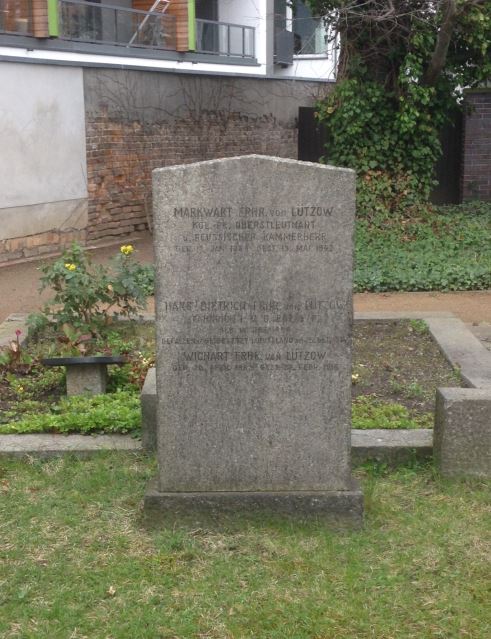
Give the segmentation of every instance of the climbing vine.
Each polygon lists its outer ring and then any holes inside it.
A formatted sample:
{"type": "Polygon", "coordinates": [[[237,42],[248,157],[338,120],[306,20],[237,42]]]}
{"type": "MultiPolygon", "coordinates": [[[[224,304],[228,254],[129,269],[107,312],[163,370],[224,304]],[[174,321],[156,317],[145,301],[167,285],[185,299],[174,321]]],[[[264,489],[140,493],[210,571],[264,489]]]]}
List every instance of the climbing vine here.
{"type": "Polygon", "coordinates": [[[311,0],[310,4],[324,19],[335,42],[340,49],[337,85],[331,94],[317,105],[317,116],[326,128],[328,136],[325,160],[332,164],[351,167],[358,172],[358,212],[365,217],[413,216],[427,203],[434,184],[434,166],[441,153],[440,134],[443,126],[462,105],[463,88],[476,86],[491,77],[491,0],[485,0],[384,0],[311,0]]]}

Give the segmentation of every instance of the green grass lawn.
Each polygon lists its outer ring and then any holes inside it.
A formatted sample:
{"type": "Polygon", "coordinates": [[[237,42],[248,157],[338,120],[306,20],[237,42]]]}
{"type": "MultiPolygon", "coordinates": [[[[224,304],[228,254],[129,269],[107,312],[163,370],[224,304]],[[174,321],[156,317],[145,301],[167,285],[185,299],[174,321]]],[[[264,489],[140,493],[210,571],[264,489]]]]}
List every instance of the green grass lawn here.
{"type": "Polygon", "coordinates": [[[153,531],[143,528],[139,507],[147,480],[155,471],[154,462],[138,455],[112,453],[81,461],[67,458],[43,462],[1,461],[0,471],[0,637],[30,639],[139,639],[212,638],[297,639],[488,638],[491,634],[491,610],[489,606],[491,521],[489,485],[479,481],[445,482],[435,476],[431,466],[407,468],[385,474],[377,467],[358,470],[366,496],[366,527],[360,532],[329,533],[320,523],[295,523],[239,519],[220,528],[188,528],[153,531]]]}

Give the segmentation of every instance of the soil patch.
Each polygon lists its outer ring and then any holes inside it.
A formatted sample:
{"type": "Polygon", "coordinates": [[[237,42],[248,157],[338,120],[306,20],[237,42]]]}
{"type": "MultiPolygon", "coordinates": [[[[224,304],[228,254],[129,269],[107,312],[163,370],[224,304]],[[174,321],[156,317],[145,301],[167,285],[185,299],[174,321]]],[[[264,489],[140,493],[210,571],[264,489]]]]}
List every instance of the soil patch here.
{"type": "Polygon", "coordinates": [[[425,323],[421,320],[391,320],[375,321],[355,321],[353,333],[353,397],[364,395],[373,395],[381,399],[401,404],[417,415],[434,411],[435,395],[437,387],[454,387],[462,386],[459,372],[453,369],[442,354],[430,334],[425,323]]]}

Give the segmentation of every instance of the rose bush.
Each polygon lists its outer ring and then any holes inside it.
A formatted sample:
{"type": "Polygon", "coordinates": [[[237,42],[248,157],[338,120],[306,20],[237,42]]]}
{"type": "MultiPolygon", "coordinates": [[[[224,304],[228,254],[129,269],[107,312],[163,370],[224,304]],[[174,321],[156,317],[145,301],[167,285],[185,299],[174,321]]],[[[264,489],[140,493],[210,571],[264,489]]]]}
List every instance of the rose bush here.
{"type": "Polygon", "coordinates": [[[38,330],[50,323],[58,330],[62,330],[74,342],[77,335],[87,334],[93,337],[100,335],[101,329],[109,324],[113,316],[122,316],[129,317],[146,308],[147,299],[153,292],[154,273],[153,266],[140,264],[135,258],[133,245],[123,245],[117,255],[110,260],[108,266],[94,265],[87,250],[76,242],[55,262],[41,267],[42,273],[40,291],[51,288],[55,295],[45,304],[40,313],[30,315],[28,322],[31,329],[38,330]]]}

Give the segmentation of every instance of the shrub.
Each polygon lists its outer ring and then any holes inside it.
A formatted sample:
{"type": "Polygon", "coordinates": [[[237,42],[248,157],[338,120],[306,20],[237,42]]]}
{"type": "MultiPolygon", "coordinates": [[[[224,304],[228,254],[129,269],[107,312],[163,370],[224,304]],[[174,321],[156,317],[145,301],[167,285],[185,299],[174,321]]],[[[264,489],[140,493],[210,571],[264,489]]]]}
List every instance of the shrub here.
{"type": "Polygon", "coordinates": [[[75,349],[82,341],[84,332],[96,337],[102,327],[110,321],[111,315],[130,316],[145,308],[147,299],[153,288],[154,272],[152,266],[139,264],[134,258],[134,248],[130,245],[122,246],[118,255],[113,258],[108,267],[93,264],[88,252],[76,242],[60,258],[51,264],[41,267],[42,274],[40,290],[51,289],[55,292],[54,296],[43,308],[41,313],[31,315],[28,320],[30,328],[36,330],[50,322],[58,329],[65,327],[65,335],[75,349]]]}
{"type": "Polygon", "coordinates": [[[31,366],[33,361],[31,356],[23,348],[20,340],[21,330],[17,329],[15,332],[15,339],[11,340],[7,346],[0,348],[0,370],[7,371],[17,371],[28,370],[31,366]]]}

